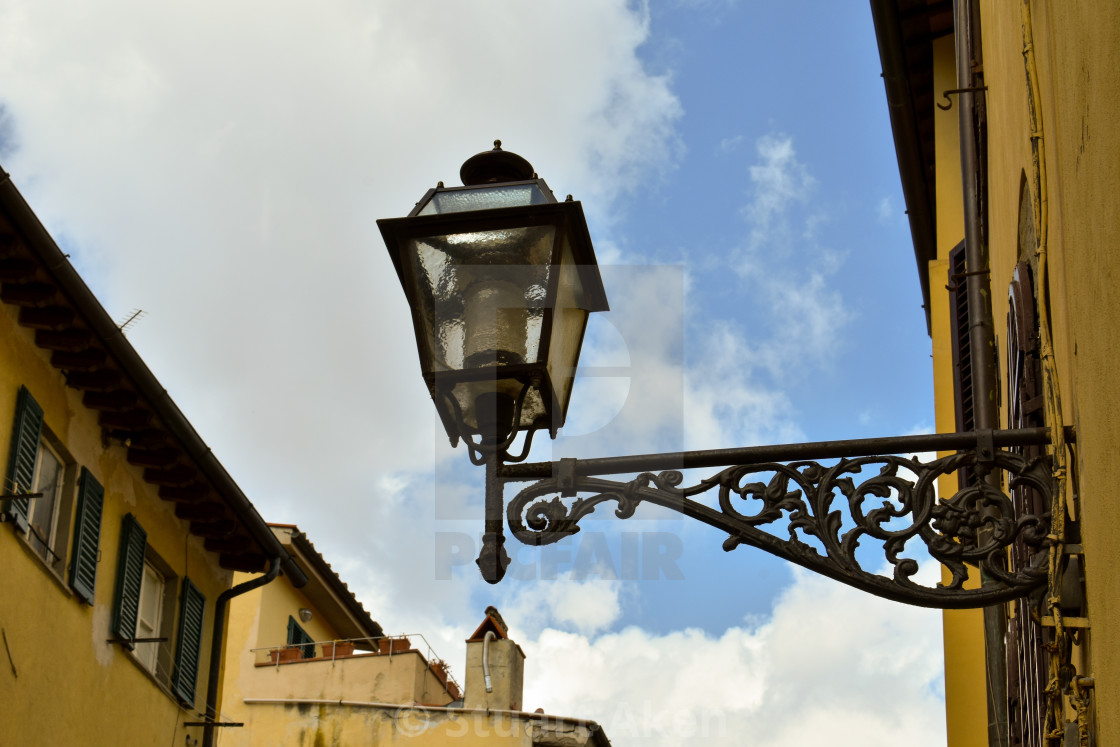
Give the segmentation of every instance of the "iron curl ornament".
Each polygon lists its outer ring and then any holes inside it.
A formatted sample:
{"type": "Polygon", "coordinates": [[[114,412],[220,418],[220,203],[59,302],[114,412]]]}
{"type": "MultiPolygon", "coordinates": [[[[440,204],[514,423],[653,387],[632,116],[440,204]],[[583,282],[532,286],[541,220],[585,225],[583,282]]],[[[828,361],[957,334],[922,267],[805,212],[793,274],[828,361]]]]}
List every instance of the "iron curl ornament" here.
{"type": "Polygon", "coordinates": [[[1047,458],[1028,460],[1017,453],[983,446],[923,463],[915,457],[882,454],[839,458],[834,465],[811,460],[754,462],[729,466],[685,488],[682,470],[646,471],[625,483],[577,473],[576,460],[561,460],[556,475],[536,482],[521,491],[507,506],[507,522],[514,537],[529,545],[548,545],[580,531],[580,522],[606,502],[613,502],[617,518],[631,518],[641,503],[653,504],[701,521],[729,534],[722,547],[728,552],[742,545],[755,547],[846,584],[887,599],[932,608],[970,608],[990,605],[1027,595],[1047,584],[1044,567],[1008,572],[1004,561],[1009,547],[1018,541],[1040,549],[1048,543],[1049,516],[1017,515],[1008,495],[986,478],[998,470],[1008,474],[1008,487],[1028,486],[1040,493],[1049,506],[1054,484],[1047,458]],[[949,580],[930,588],[914,581],[919,562],[901,554],[918,546],[948,570],[949,580]],[[880,542],[892,575],[881,575],[863,568],[855,553],[864,539],[880,542]],[[935,487],[937,477],[968,469],[977,478],[949,498],[939,499],[935,487]],[[966,588],[970,565],[979,570],[985,584],[966,588]],[[714,491],[715,507],[693,498],[714,491]]]}

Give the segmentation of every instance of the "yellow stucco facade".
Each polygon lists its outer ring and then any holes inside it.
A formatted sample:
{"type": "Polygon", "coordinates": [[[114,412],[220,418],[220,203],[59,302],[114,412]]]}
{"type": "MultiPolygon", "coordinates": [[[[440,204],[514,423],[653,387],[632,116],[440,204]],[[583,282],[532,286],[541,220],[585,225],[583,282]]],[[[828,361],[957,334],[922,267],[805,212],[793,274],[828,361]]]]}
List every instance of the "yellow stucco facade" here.
{"type": "MultiPolygon", "coordinates": [[[[1120,547],[1110,539],[1114,499],[1120,468],[1114,455],[1120,444],[1120,389],[1114,372],[1120,357],[1120,294],[1113,284],[1120,272],[1120,4],[1106,0],[1066,3],[975,0],[981,62],[973,64],[973,73],[982,74],[986,131],[979,168],[986,173],[981,219],[989,253],[992,307],[1000,378],[999,427],[1013,427],[1007,351],[1017,345],[1008,331],[1010,289],[1018,264],[1029,266],[1038,307],[1046,425],[1072,427],[1075,443],[1060,446],[1056,457],[1068,516],[1058,567],[1070,567],[1070,557],[1081,563],[1085,604],[1066,604],[1079,579],[1074,564],[1059,606],[1072,634],[1069,662],[1077,671],[1063,706],[1063,723],[1050,725],[1047,744],[1120,745],[1120,586],[1120,547]]],[[[936,257],[927,263],[937,426],[938,432],[958,431],[954,401],[953,335],[950,326],[948,252],[964,239],[958,107],[917,112],[934,124],[935,156],[924,159],[935,170],[934,211],[936,257]]],[[[948,737],[951,747],[989,744],[982,614],[978,610],[944,613],[948,737]]],[[[934,98],[957,86],[952,14],[948,31],[930,43],[934,98]]],[[[913,42],[905,71],[914,86],[918,83],[913,42]]],[[[903,172],[909,201],[920,192],[917,178],[903,172]]],[[[1044,602],[1038,621],[1053,632],[1054,616],[1044,602]]],[[[945,21],[932,6],[923,6],[932,26],[945,21]]],[[[942,496],[955,491],[955,477],[942,478],[942,496]]],[[[891,17],[873,1],[879,19],[891,17]]]]}
{"type": "Polygon", "coordinates": [[[372,747],[403,745],[410,747],[444,747],[449,744],[471,747],[531,747],[535,745],[596,745],[594,735],[603,733],[596,724],[529,713],[502,713],[449,708],[427,709],[404,705],[305,701],[301,702],[255,704],[256,713],[252,741],[238,742],[230,740],[229,744],[292,745],[368,745],[372,747]]]}
{"type": "Polygon", "coordinates": [[[0,303],[0,455],[9,456],[19,388],[25,386],[43,410],[45,428],[66,466],[55,532],[72,532],[77,469],[84,466],[104,487],[94,597],[90,605],[76,595],[67,581],[74,543],[65,538],[68,547],[59,561],[42,551],[11,521],[0,526],[0,624],[3,638],[0,659],[0,730],[6,743],[25,745],[88,744],[94,734],[99,742],[119,744],[182,744],[187,735],[198,738],[202,730],[183,724],[197,720],[203,704],[213,600],[231,584],[232,572],[221,569],[214,554],[206,551],[201,540],[188,534],[186,522],[176,517],[173,504],[159,499],[138,468],[128,463],[123,445],[103,442],[97,414],[83,405],[81,393],[67,387],[62,374],[51,365],[49,353],[34,345],[34,333],[17,324],[18,310],[0,303]],[[171,640],[162,645],[156,675],[150,673],[135,654],[119,644],[110,643],[122,519],[131,513],[146,530],[149,552],[158,555],[170,592],[165,606],[173,606],[178,596],[174,583],[188,577],[207,599],[194,703],[184,708],[170,691],[169,666],[176,637],[175,609],[163,609],[170,622],[171,640]]]}
{"type": "MultiPolygon", "coordinates": [[[[468,641],[462,687],[420,634],[385,635],[296,526],[271,525],[284,547],[293,553],[310,578],[308,584],[297,591],[284,576],[232,599],[225,647],[219,722],[242,725],[222,728],[220,744],[229,746],[318,745],[424,746],[445,745],[600,745],[609,744],[601,728],[593,722],[522,712],[524,652],[509,636],[498,611],[488,607],[484,621],[468,641]],[[290,624],[298,624],[312,642],[287,646],[290,624]],[[293,656],[287,661],[282,653],[286,647],[293,656]],[[354,645],[341,650],[340,640],[354,645]]],[[[251,577],[238,573],[238,584],[251,577]]]]}
{"type": "MultiPolygon", "coordinates": [[[[324,701],[444,706],[456,699],[437,675],[432,658],[420,639],[386,638],[377,623],[372,620],[318,552],[293,525],[271,525],[274,533],[305,569],[309,582],[301,589],[295,589],[285,575],[231,599],[225,642],[219,720],[246,724],[223,733],[222,744],[312,744],[324,730],[360,728],[320,722],[322,708],[296,708],[294,704],[324,701]],[[278,723],[274,705],[293,705],[285,720],[278,723]],[[292,643],[291,626],[296,626],[309,643],[292,643]],[[351,644],[344,651],[338,640],[351,644]]],[[[250,574],[237,574],[237,584],[250,580],[250,574]]],[[[349,715],[339,715],[342,722],[350,721],[349,715]]]]}
{"type": "Polygon", "coordinates": [[[1081,3],[1029,3],[1025,12],[1012,12],[995,2],[981,3],[986,72],[993,93],[989,104],[990,132],[1017,136],[990,137],[988,160],[993,281],[993,308],[996,320],[1007,318],[1009,274],[1020,257],[1029,262],[1044,285],[1039,294],[1049,310],[1056,398],[1051,407],[1076,433],[1076,444],[1067,460],[1066,501],[1072,518],[1080,528],[1089,632],[1080,639],[1073,656],[1080,675],[1092,679],[1090,723],[1097,745],[1120,744],[1120,589],[1115,582],[1120,569],[1120,549],[1112,539],[1113,499],[1120,473],[1114,454],[1120,445],[1120,422],[1115,418],[1120,394],[1114,371],[1120,354],[1116,331],[1120,322],[1120,295],[1112,284],[1120,267],[1120,130],[1120,5],[1100,0],[1081,3]],[[1036,117],[1030,117],[1031,91],[1024,63],[1025,46],[1033,77],[1036,117]],[[1021,247],[1020,234],[1039,236],[1041,244],[1021,247]],[[1032,155],[1032,131],[1042,158],[1037,169],[1032,155]],[[1025,219],[1021,218],[1020,195],[1033,207],[1025,219]]]}

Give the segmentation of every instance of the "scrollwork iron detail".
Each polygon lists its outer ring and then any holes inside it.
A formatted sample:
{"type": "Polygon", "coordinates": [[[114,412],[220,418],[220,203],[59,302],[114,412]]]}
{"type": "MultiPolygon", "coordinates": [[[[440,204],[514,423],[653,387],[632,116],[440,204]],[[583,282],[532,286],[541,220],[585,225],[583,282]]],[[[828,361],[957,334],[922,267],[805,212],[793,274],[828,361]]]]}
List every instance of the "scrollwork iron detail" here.
{"type": "Polygon", "coordinates": [[[982,478],[994,469],[1008,473],[1010,486],[1026,485],[1040,492],[1049,506],[1053,480],[1045,459],[1028,460],[1010,451],[997,451],[983,461],[971,450],[927,462],[895,455],[847,457],[830,466],[813,461],[777,462],[731,466],[686,488],[682,471],[645,472],[626,483],[576,475],[561,488],[556,477],[539,481],[522,490],[509,504],[506,517],[513,535],[529,545],[551,544],[580,531],[579,522],[604,502],[613,501],[617,518],[630,518],[641,503],[655,504],[702,521],[728,533],[725,551],[744,545],[755,547],[867,592],[912,605],[939,608],[981,607],[1025,595],[1046,583],[1045,571],[1031,568],[1012,573],[1005,569],[1006,550],[1017,538],[1038,548],[1047,544],[1048,516],[1017,516],[1008,496],[982,478]],[[948,579],[932,587],[915,582],[919,562],[901,554],[915,541],[948,571],[948,579]],[[855,553],[864,539],[880,542],[891,576],[863,569],[855,553]],[[945,500],[937,498],[936,478],[959,471],[968,467],[978,479],[945,500]],[[985,578],[984,586],[966,585],[971,565],[985,578]],[[717,508],[692,498],[717,489],[717,508]]]}

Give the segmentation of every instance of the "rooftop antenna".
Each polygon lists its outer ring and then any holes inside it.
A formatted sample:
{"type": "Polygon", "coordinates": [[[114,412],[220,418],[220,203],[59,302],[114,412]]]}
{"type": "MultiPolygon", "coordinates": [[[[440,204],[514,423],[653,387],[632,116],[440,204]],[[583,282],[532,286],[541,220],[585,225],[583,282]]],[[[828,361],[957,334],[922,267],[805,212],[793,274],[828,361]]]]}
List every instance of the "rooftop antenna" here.
{"type": "Polygon", "coordinates": [[[118,324],[118,330],[123,333],[129,325],[141,319],[147,312],[138,308],[132,311],[130,316],[122,323],[118,324]]]}

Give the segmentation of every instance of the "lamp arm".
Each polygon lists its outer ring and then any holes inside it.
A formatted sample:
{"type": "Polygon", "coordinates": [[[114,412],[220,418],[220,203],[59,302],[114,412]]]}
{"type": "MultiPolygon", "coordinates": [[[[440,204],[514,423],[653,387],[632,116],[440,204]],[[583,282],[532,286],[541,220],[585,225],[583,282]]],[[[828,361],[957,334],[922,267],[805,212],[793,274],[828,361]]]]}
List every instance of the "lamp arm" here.
{"type": "MultiPolygon", "coordinates": [[[[747,544],[869,593],[908,604],[938,608],[979,608],[1028,595],[1046,585],[1046,569],[1029,567],[1012,573],[1004,570],[1007,548],[1019,542],[1040,551],[1048,544],[1049,515],[1017,514],[1009,496],[979,477],[996,469],[1010,474],[1009,489],[1028,488],[1039,492],[1048,507],[1055,485],[1047,457],[1033,459],[991,448],[993,431],[970,435],[977,448],[925,462],[913,457],[880,454],[842,458],[831,466],[808,460],[733,464],[690,486],[681,488],[685,476],[680,470],[646,471],[625,483],[584,475],[575,459],[553,465],[554,476],[531,484],[508,503],[507,521],[513,536],[530,545],[551,544],[580,531],[579,522],[604,502],[613,501],[617,518],[631,518],[641,503],[651,503],[701,521],[727,533],[725,551],[747,544]],[[933,557],[950,575],[949,581],[928,587],[914,581],[918,560],[902,554],[933,557]],[[863,569],[855,553],[864,540],[880,544],[890,576],[863,569]],[[937,498],[936,479],[965,468],[978,478],[946,500],[937,498]],[[983,587],[965,588],[970,566],[978,567],[985,580],[983,587]],[[711,490],[718,494],[715,507],[693,498],[711,490]]],[[[1036,433],[997,432],[995,440],[1038,439],[1036,433]]]]}

